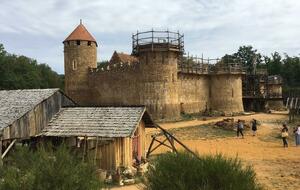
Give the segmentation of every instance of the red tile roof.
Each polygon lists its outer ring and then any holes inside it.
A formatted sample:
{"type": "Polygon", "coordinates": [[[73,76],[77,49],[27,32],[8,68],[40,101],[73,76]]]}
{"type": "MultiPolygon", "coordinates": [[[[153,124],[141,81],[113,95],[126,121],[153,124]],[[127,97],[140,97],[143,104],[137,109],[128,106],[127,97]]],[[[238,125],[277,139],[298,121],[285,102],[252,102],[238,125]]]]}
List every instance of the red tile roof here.
{"type": "Polygon", "coordinates": [[[63,42],[69,41],[80,40],[87,41],[91,41],[97,43],[95,39],[88,31],[83,24],[80,23],[75,29],[63,42]]]}
{"type": "Polygon", "coordinates": [[[139,61],[137,57],[127,54],[123,53],[119,53],[115,51],[111,58],[109,62],[112,64],[115,63],[120,63],[118,62],[127,63],[137,63],[139,61]]]}

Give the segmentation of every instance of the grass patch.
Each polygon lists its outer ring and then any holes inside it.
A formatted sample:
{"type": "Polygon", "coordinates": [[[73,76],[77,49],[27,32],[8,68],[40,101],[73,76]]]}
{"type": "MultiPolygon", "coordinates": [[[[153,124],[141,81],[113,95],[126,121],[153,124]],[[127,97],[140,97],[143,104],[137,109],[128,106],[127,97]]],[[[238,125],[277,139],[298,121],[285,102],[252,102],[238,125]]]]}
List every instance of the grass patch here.
{"type": "Polygon", "coordinates": [[[169,129],[168,131],[176,136],[180,137],[181,140],[193,140],[208,139],[219,138],[234,137],[236,134],[237,133],[233,130],[226,130],[220,127],[218,127],[214,125],[198,125],[196,126],[195,126],[180,128],[169,129]]]}

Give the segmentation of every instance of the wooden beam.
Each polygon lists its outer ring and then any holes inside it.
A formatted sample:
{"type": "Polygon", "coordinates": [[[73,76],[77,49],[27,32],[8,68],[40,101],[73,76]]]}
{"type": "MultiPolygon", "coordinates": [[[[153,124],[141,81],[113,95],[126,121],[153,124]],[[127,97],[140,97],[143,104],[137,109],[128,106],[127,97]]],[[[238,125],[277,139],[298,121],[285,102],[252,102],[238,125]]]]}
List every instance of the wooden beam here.
{"type": "MultiPolygon", "coordinates": [[[[166,139],[162,142],[159,141],[155,139],[155,141],[158,141],[159,143],[157,146],[150,151],[149,150],[149,154],[156,150],[156,149],[162,145],[163,145],[167,146],[163,143],[167,141],[167,139],[166,139]]],[[[169,145],[168,147],[170,148],[169,145]]],[[[171,147],[171,149],[172,149],[172,148],[171,147]]]]}
{"type": "Polygon", "coordinates": [[[151,152],[150,152],[154,142],[155,138],[156,137],[152,137],[152,140],[148,149],[146,156],[146,158],[148,158],[151,152]]]}
{"type": "MultiPolygon", "coordinates": [[[[3,165],[3,161],[2,161],[2,140],[0,139],[0,166],[2,166],[3,165]]],[[[0,137],[1,138],[1,137],[0,137]]]]}
{"type": "Polygon", "coordinates": [[[154,140],[159,143],[161,144],[159,145],[163,145],[171,149],[172,149],[172,147],[164,143],[165,142],[169,139],[165,139],[164,141],[160,141],[156,139],[154,140]]]}
{"type": "Polygon", "coordinates": [[[167,139],[171,145],[172,147],[172,151],[177,153],[176,147],[174,145],[174,141],[172,137],[170,136],[168,135],[170,134],[164,133],[167,139]],[[171,137],[171,138],[170,139],[170,137],[171,137]]]}
{"type": "Polygon", "coordinates": [[[168,134],[179,144],[189,152],[196,157],[199,158],[197,154],[196,154],[192,151],[185,145],[181,142],[174,136],[164,129],[158,125],[157,124],[157,128],[161,129],[162,131],[168,134]]]}
{"type": "Polygon", "coordinates": [[[4,158],[11,148],[12,148],[16,141],[16,139],[14,139],[10,144],[8,147],[1,156],[2,160],[4,158]]]}

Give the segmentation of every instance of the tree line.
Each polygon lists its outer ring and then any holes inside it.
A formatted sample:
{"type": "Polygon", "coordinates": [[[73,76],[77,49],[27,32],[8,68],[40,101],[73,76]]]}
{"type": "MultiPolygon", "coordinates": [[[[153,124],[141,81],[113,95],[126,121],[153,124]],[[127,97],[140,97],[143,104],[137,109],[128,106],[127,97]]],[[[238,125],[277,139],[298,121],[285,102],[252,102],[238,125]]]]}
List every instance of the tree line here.
{"type": "Polygon", "coordinates": [[[282,76],[283,80],[283,89],[285,93],[290,92],[300,94],[300,56],[290,56],[286,53],[282,55],[276,51],[269,56],[263,55],[251,46],[241,46],[236,53],[230,55],[226,55],[222,58],[225,60],[237,59],[246,69],[247,73],[254,73],[255,68],[258,69],[266,69],[269,75],[278,75],[282,76]]]}
{"type": "MultiPolygon", "coordinates": [[[[4,46],[0,43],[0,89],[22,89],[45,88],[64,88],[64,75],[59,75],[46,64],[38,64],[36,60],[27,57],[23,55],[19,56],[6,52],[4,46]]],[[[236,53],[223,56],[223,60],[228,60],[237,59],[247,69],[247,73],[253,73],[255,69],[254,68],[267,70],[269,75],[281,75],[284,83],[284,90],[295,90],[300,92],[300,56],[290,56],[287,54],[280,55],[282,54],[275,52],[268,56],[263,55],[251,46],[241,46],[236,53]]]]}
{"type": "Polygon", "coordinates": [[[18,55],[8,53],[4,48],[3,44],[0,44],[0,90],[7,89],[7,90],[18,89],[25,89],[48,88],[59,88],[63,89],[64,85],[64,76],[58,74],[54,71],[46,64],[38,64],[36,60],[22,55],[18,56],[18,55]]]}

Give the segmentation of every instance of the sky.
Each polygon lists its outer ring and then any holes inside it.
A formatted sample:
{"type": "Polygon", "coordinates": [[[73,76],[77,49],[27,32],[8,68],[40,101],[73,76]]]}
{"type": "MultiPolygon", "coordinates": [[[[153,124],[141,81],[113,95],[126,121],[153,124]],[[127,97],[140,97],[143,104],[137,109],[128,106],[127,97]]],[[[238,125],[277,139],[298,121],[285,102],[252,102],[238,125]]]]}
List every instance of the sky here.
{"type": "Polygon", "coordinates": [[[64,73],[63,45],[62,41],[72,32],[82,19],[85,26],[98,42],[98,61],[109,60],[114,50],[120,52],[131,53],[131,35],[137,31],[156,30],[168,30],[178,31],[184,35],[185,51],[192,55],[202,55],[206,58],[217,58],[236,52],[239,46],[246,45],[251,45],[261,53],[268,56],[275,51],[293,56],[299,56],[300,50],[300,0],[294,0],[110,0],[0,0],[0,41],[8,52],[20,55],[24,55],[35,59],[40,63],[46,63],[59,73],[64,73]]]}

